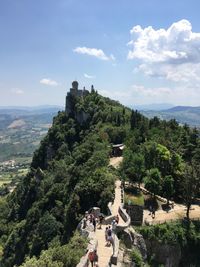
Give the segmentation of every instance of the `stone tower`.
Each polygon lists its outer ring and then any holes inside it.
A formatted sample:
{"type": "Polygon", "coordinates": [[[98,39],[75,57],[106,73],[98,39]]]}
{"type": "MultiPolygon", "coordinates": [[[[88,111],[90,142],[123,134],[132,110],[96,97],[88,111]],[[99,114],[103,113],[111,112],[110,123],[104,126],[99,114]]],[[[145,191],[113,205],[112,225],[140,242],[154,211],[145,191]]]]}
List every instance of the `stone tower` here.
{"type": "Polygon", "coordinates": [[[85,86],[83,89],[79,89],[78,87],[79,85],[77,81],[76,80],[72,82],[72,88],[70,88],[70,92],[67,93],[66,100],[65,110],[66,114],[67,114],[71,113],[73,108],[72,109],[71,97],[83,97],[87,95],[88,93],[89,95],[89,91],[85,89],[85,86]]]}

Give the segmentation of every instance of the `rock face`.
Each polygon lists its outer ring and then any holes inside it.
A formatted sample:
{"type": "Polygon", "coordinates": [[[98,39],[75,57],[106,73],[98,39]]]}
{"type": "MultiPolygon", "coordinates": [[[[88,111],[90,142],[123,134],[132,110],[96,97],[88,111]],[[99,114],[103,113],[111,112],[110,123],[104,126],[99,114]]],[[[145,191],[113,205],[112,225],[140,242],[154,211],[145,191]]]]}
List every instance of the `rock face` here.
{"type": "Polygon", "coordinates": [[[147,249],[145,241],[142,235],[134,231],[131,231],[131,234],[133,239],[133,243],[134,247],[136,247],[140,252],[143,258],[143,260],[146,260],[147,258],[147,249]]]}
{"type": "Polygon", "coordinates": [[[179,245],[177,243],[176,245],[162,244],[157,241],[153,240],[154,241],[146,240],[145,241],[147,248],[147,252],[149,256],[155,255],[155,258],[154,258],[158,263],[162,264],[166,267],[178,267],[181,257],[181,249],[179,245]]]}
{"type": "Polygon", "coordinates": [[[126,246],[126,247],[130,249],[135,247],[136,248],[139,250],[143,258],[143,260],[146,260],[147,258],[147,249],[145,241],[142,235],[136,232],[132,227],[125,229],[122,234],[124,242],[126,246]]]}

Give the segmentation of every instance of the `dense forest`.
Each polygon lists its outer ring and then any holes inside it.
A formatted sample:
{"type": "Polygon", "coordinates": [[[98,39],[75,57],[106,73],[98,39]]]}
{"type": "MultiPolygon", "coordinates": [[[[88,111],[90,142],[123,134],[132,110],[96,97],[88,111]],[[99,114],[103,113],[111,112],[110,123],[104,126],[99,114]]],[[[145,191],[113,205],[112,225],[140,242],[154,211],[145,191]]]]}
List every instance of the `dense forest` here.
{"type": "Polygon", "coordinates": [[[71,267],[75,266],[84,252],[87,242],[75,231],[78,223],[85,212],[93,206],[99,206],[105,214],[107,210],[107,203],[113,199],[114,184],[116,177],[115,172],[108,166],[111,149],[111,144],[125,143],[124,161],[120,169],[121,178],[140,184],[144,183],[147,189],[156,194],[162,195],[169,199],[173,197],[185,202],[188,207],[188,218],[189,216],[189,208],[194,198],[199,196],[199,183],[200,141],[197,129],[191,129],[187,125],[181,126],[174,120],[166,122],[155,118],[149,120],[136,111],[132,111],[117,102],[101,96],[94,90],[82,98],[70,96],[71,113],[60,112],[53,120],[53,124],[45,138],[43,139],[39,148],[34,154],[30,170],[26,177],[20,182],[15,191],[6,197],[0,199],[0,224],[1,266],[5,267],[18,266],[28,267],[40,266],[71,267]],[[87,119],[80,121],[76,115],[82,113],[87,114],[87,119]]]}

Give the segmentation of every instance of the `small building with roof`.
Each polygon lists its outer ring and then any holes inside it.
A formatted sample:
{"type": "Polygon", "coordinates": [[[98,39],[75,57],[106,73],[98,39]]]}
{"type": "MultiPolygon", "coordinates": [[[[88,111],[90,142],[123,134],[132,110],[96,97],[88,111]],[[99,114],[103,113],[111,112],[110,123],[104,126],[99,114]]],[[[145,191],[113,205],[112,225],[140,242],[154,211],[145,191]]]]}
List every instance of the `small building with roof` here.
{"type": "Polygon", "coordinates": [[[125,147],[124,144],[113,144],[112,147],[112,157],[118,157],[122,156],[124,147],[125,147]]]}

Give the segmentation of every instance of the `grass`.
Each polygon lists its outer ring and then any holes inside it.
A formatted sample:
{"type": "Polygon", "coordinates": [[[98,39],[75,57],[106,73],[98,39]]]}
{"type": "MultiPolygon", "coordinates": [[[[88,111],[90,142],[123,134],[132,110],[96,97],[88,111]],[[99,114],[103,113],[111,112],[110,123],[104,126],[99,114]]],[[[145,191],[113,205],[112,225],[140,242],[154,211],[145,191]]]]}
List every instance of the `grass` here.
{"type": "Polygon", "coordinates": [[[137,205],[144,206],[144,197],[142,193],[133,194],[129,193],[126,193],[125,191],[125,204],[133,205],[137,205]]]}

